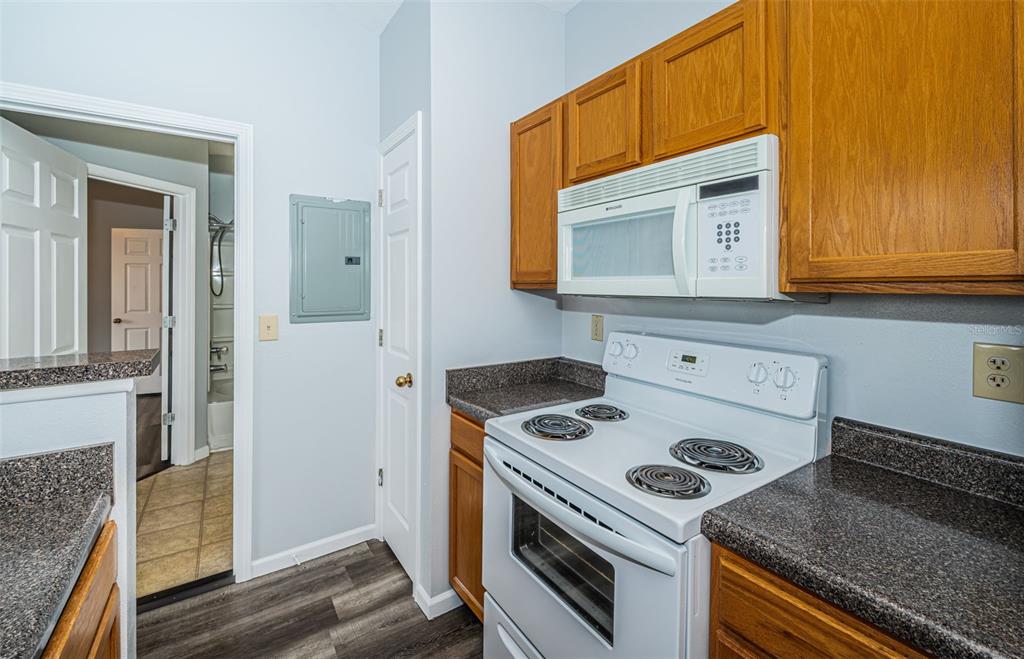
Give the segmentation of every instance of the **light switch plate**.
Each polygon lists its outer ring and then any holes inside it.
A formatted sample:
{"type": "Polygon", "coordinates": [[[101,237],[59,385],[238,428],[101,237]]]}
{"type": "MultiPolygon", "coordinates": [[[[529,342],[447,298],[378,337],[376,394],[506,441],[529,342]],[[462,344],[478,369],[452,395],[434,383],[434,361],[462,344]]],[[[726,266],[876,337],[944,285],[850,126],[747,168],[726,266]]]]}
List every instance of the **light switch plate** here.
{"type": "Polygon", "coordinates": [[[267,341],[278,340],[278,316],[274,314],[259,315],[259,341],[267,341]]]}
{"type": "Polygon", "coordinates": [[[1016,346],[980,343],[973,343],[973,396],[1024,404],[1024,347],[1016,346]]]}
{"type": "Polygon", "coordinates": [[[603,315],[597,315],[595,314],[591,316],[591,339],[602,343],[604,339],[604,319],[603,315]]]}

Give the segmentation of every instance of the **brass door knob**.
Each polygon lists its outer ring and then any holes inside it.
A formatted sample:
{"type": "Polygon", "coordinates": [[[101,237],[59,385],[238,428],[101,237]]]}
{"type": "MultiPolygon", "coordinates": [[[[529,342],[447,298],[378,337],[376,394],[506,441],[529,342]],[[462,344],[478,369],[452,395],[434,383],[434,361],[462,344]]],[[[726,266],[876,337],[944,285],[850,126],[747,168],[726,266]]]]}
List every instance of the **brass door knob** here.
{"type": "Polygon", "coordinates": [[[120,318],[115,318],[111,321],[115,324],[120,324],[124,321],[120,318]]]}
{"type": "Polygon", "coordinates": [[[410,373],[408,373],[403,376],[398,376],[395,380],[395,385],[400,388],[403,387],[413,387],[413,375],[410,373]]]}

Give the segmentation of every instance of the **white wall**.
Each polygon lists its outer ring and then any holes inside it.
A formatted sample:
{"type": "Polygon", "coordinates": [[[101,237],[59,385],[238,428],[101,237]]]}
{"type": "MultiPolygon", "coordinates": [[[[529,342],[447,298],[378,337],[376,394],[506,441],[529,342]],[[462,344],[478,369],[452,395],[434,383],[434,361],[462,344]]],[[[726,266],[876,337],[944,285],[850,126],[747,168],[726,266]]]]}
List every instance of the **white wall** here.
{"type": "MultiPolygon", "coordinates": [[[[589,339],[590,313],[606,314],[605,332],[617,329],[642,330],[744,343],[769,345],[822,353],[830,357],[830,413],[1011,453],[1024,454],[1024,406],[972,397],[971,388],[971,353],[973,341],[1024,345],[1024,299],[902,296],[836,295],[828,305],[698,302],[581,298],[565,298],[561,347],[568,357],[600,362],[602,345],[589,339]]],[[[725,2],[609,2],[584,0],[566,15],[566,86],[574,87],[650,47],[729,4],[725,2]]]]}
{"type": "Polygon", "coordinates": [[[379,131],[377,44],[384,8],[372,3],[201,3],[53,3],[4,4],[0,39],[0,79],[253,123],[255,163],[255,300],[257,312],[280,315],[280,341],[257,344],[255,370],[254,479],[254,555],[256,559],[373,523],[374,423],[374,322],[288,325],[289,193],[371,200],[375,193],[374,155],[379,131]]]}
{"type": "Polygon", "coordinates": [[[445,403],[444,370],[448,368],[555,355],[560,354],[560,314],[553,299],[509,289],[509,123],[560,94],[564,85],[562,72],[564,16],[537,3],[436,3],[430,12],[432,193],[430,240],[431,342],[428,402],[430,453],[424,467],[428,476],[429,496],[424,503],[424,525],[433,534],[427,550],[425,583],[432,597],[448,589],[447,548],[449,409],[445,403]]]}

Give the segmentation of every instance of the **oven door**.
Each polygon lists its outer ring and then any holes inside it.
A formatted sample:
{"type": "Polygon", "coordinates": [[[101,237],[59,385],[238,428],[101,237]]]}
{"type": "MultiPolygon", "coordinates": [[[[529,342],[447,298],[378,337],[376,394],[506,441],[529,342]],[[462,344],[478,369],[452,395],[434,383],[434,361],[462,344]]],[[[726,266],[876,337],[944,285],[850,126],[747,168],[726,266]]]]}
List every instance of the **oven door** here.
{"type": "Polygon", "coordinates": [[[487,436],[485,444],[484,505],[484,585],[487,592],[507,614],[517,628],[542,655],[549,657],[679,657],[684,655],[685,586],[688,575],[685,550],[487,436]]]}
{"type": "Polygon", "coordinates": [[[696,208],[696,188],[692,186],[642,195],[558,213],[558,293],[572,294],[695,297],[697,247],[696,208]]]}

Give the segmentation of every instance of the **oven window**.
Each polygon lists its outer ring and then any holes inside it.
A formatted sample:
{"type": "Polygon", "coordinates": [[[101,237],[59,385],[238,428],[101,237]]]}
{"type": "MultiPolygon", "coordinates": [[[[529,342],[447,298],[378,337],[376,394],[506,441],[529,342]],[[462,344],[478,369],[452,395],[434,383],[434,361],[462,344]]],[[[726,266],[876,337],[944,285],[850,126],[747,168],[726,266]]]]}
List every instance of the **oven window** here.
{"type": "Polygon", "coordinates": [[[608,220],[580,224],[572,227],[572,274],[574,278],[601,277],[643,277],[674,276],[674,267],[672,253],[673,224],[675,209],[670,207],[627,215],[608,220]]]}
{"type": "Polygon", "coordinates": [[[546,584],[587,623],[611,645],[613,642],[614,596],[614,569],[612,565],[536,510],[513,495],[513,517],[512,550],[514,555],[546,584]]]}

